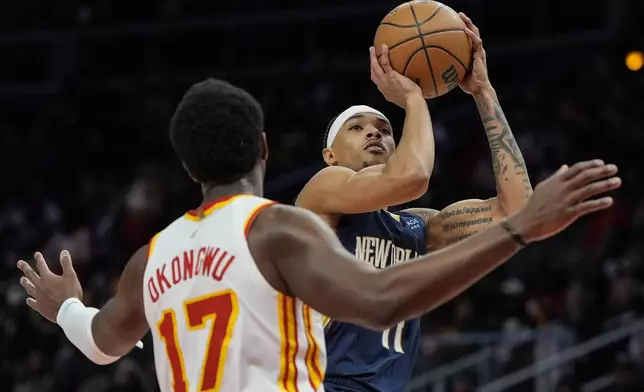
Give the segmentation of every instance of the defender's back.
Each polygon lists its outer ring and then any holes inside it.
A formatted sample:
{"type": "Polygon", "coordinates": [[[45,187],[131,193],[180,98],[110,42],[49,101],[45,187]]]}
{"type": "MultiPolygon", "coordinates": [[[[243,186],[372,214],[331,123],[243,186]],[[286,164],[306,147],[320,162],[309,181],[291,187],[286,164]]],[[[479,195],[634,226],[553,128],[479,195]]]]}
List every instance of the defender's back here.
{"type": "Polygon", "coordinates": [[[277,292],[262,276],[249,250],[246,237],[253,219],[260,210],[274,203],[252,195],[237,195],[208,204],[201,218],[192,211],[178,219],[152,239],[150,244],[148,262],[144,277],[144,298],[146,317],[153,333],[156,371],[162,392],[201,391],[322,391],[326,356],[321,316],[300,301],[277,292]]]}

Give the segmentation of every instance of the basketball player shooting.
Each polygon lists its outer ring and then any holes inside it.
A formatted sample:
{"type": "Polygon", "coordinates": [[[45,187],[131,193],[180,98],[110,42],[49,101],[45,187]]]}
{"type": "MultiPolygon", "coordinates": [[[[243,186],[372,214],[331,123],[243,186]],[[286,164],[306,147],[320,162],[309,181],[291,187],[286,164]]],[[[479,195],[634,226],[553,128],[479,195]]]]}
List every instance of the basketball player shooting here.
{"type": "Polygon", "coordinates": [[[61,252],[62,275],[52,273],[41,253],[35,253],[36,271],[25,261],[17,262],[24,275],[20,280],[29,297],[26,304],[62,328],[69,340],[92,361],[103,366],[114,362],[134,348],[149,329],[152,333],[157,377],[162,392],[211,391],[314,391],[321,392],[327,358],[320,312],[337,320],[382,330],[421,315],[511,257],[526,244],[552,236],[583,215],[610,207],[612,198],[587,199],[620,186],[615,167],[595,160],[564,167],[540,185],[522,211],[502,222],[451,247],[387,269],[377,269],[348,253],[329,226],[315,214],[300,208],[280,205],[261,197],[268,150],[263,129],[263,115],[259,103],[246,92],[222,81],[208,80],[190,87],[177,109],[170,124],[170,142],[190,177],[202,187],[203,201],[199,207],[179,217],[133,255],[122,273],[115,295],[99,310],[82,304],[82,289],[67,251],[61,252]]]}
{"type": "MultiPolygon", "coordinates": [[[[407,111],[399,146],[395,146],[391,124],[381,112],[366,106],[351,107],[333,119],[325,135],[323,156],[328,166],[315,175],[299,194],[296,205],[313,211],[331,226],[346,249],[357,257],[379,268],[397,265],[421,254],[440,249],[492,227],[525,207],[532,190],[525,163],[488,77],[485,51],[477,28],[468,17],[461,13],[461,17],[467,28],[466,32],[473,44],[473,68],[460,84],[461,89],[474,98],[482,120],[491,151],[497,196],[488,200],[469,199],[452,204],[441,211],[420,208],[408,209],[396,214],[389,213],[386,208],[414,200],[426,193],[434,162],[434,143],[429,112],[420,87],[391,68],[387,47],[383,47],[379,58],[371,50],[371,77],[386,99],[407,111]]],[[[325,317],[328,359],[326,391],[368,391],[395,392],[403,390],[412,373],[419,345],[420,319],[410,319],[382,332],[325,317]]],[[[424,299],[436,307],[458,294],[480,277],[480,271],[454,269],[450,275],[431,277],[433,286],[424,299]]],[[[396,298],[399,287],[392,287],[391,295],[396,298]]],[[[610,172],[615,166],[607,166],[610,172]]]]}

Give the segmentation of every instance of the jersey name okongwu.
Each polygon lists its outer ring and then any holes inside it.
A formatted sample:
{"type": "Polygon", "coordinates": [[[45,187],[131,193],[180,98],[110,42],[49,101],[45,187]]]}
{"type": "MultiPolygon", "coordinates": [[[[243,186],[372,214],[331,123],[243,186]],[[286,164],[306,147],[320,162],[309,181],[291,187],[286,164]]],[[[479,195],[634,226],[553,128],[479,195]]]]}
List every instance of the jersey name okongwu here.
{"type": "Polygon", "coordinates": [[[153,335],[156,372],[161,392],[236,391],[288,392],[322,391],[326,356],[321,316],[299,300],[279,293],[266,281],[258,269],[248,247],[246,236],[252,220],[261,209],[273,203],[269,200],[250,195],[238,195],[210,203],[200,218],[195,212],[189,212],[171,224],[151,240],[144,280],[144,295],[145,313],[153,335]]]}

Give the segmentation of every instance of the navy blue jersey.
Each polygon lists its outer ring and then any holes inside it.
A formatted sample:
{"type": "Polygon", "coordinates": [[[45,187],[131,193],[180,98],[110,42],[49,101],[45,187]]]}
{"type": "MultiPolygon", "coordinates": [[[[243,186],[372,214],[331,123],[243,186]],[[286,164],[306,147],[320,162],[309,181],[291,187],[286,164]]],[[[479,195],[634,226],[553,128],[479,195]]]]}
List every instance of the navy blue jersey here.
{"type": "MultiPolygon", "coordinates": [[[[326,391],[358,391],[401,392],[411,376],[418,350],[420,331],[419,319],[405,321],[383,332],[378,332],[355,325],[327,320],[325,331],[328,363],[326,372],[325,385],[326,391]]],[[[418,216],[407,213],[390,213],[384,210],[375,212],[342,216],[339,221],[336,232],[343,245],[358,258],[379,268],[389,267],[426,253],[426,229],[424,221],[418,216]]]]}

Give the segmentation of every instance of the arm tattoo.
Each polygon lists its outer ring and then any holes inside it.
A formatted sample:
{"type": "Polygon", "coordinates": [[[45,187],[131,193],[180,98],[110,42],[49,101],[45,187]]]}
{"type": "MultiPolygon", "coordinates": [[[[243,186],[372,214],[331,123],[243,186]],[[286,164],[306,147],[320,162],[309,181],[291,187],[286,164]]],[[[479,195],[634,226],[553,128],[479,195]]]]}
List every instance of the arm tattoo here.
{"type": "Polygon", "coordinates": [[[489,110],[489,100],[485,95],[481,95],[483,96],[478,97],[475,101],[477,108],[481,116],[483,117],[487,116],[487,114],[489,110]]]}
{"type": "Polygon", "coordinates": [[[484,224],[491,224],[493,220],[492,217],[482,217],[473,219],[445,224],[443,226],[443,232],[450,232],[456,230],[467,229],[473,226],[484,224]]]}
{"type": "Polygon", "coordinates": [[[443,220],[447,218],[466,215],[474,216],[483,213],[491,213],[493,207],[489,204],[485,205],[486,204],[474,207],[469,207],[457,208],[443,211],[438,214],[438,219],[443,220]]]}
{"type": "Polygon", "coordinates": [[[503,178],[507,181],[506,175],[508,170],[514,170],[516,176],[523,179],[522,182],[524,186],[526,198],[530,196],[532,190],[522,154],[508,124],[507,120],[498,102],[493,100],[491,103],[489,97],[481,96],[476,100],[477,106],[483,122],[492,154],[493,168],[497,180],[503,178]],[[504,163],[509,158],[510,162],[504,163]],[[514,166],[509,168],[510,163],[514,166]]]}
{"type": "Polygon", "coordinates": [[[520,171],[525,175],[525,164],[521,153],[514,137],[511,132],[504,114],[501,109],[498,103],[494,102],[494,115],[485,115],[482,119],[484,123],[489,143],[495,159],[495,174],[499,174],[500,169],[507,170],[507,166],[502,169],[501,162],[507,155],[514,164],[518,175],[520,171]]]}
{"type": "Polygon", "coordinates": [[[469,237],[479,232],[475,230],[476,231],[473,231],[467,232],[457,236],[449,237],[446,240],[446,244],[449,245],[456,243],[469,237]]]}
{"type": "MultiPolygon", "coordinates": [[[[474,207],[466,207],[447,210],[440,213],[437,218],[443,221],[442,228],[444,233],[446,233],[468,229],[473,226],[491,224],[494,218],[491,217],[492,205],[481,205],[474,207]],[[444,222],[448,218],[460,217],[463,216],[463,220],[450,221],[444,222]]],[[[452,238],[460,237],[463,235],[458,235],[452,238]]]]}
{"type": "MultiPolygon", "coordinates": [[[[428,249],[436,250],[448,245],[458,242],[478,232],[494,222],[494,208],[492,204],[484,202],[479,202],[460,206],[454,206],[440,212],[433,210],[424,210],[432,213],[427,215],[429,219],[428,226],[429,228],[427,241],[428,249]]],[[[417,213],[422,216],[421,212],[413,209],[408,212],[417,213]]]]}

